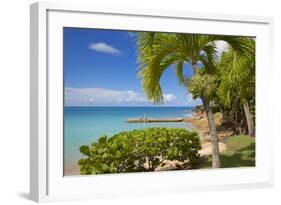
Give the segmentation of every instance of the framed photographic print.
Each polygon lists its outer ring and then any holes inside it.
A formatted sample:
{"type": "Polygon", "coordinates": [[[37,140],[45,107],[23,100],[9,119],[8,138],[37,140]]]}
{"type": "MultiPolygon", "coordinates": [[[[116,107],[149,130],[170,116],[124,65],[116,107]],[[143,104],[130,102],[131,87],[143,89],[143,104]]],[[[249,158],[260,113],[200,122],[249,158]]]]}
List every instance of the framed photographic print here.
{"type": "Polygon", "coordinates": [[[97,8],[93,5],[45,3],[31,4],[31,174],[31,199],[37,201],[65,200],[149,194],[259,187],[271,186],[273,182],[273,170],[272,155],[273,135],[270,130],[270,115],[264,107],[270,106],[270,100],[267,96],[267,84],[270,80],[272,37],[272,18],[197,13],[114,8],[97,8]]]}

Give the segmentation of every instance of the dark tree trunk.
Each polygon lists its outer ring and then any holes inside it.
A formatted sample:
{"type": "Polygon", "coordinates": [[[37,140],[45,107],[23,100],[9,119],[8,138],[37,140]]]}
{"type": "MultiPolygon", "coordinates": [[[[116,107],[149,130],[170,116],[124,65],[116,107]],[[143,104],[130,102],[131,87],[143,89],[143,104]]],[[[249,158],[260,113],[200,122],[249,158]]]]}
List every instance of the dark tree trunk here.
{"type": "Polygon", "coordinates": [[[203,103],[205,111],[207,116],[209,127],[211,137],[212,149],[212,168],[219,168],[220,166],[220,161],[219,146],[218,139],[217,135],[215,122],[213,114],[211,109],[210,104],[208,100],[202,98],[203,103]]]}
{"type": "Polygon", "coordinates": [[[248,102],[245,100],[244,99],[243,106],[246,118],[248,130],[248,135],[249,135],[253,137],[255,136],[255,128],[253,120],[249,109],[248,102]]]}

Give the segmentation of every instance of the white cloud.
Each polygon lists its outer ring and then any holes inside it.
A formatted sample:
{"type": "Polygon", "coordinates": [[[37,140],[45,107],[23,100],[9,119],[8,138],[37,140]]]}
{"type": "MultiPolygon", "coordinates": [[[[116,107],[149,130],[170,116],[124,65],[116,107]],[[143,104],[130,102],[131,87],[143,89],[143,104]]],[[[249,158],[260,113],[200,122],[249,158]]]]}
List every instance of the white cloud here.
{"type": "Polygon", "coordinates": [[[224,41],[218,40],[220,41],[215,41],[215,44],[217,48],[218,57],[219,57],[223,54],[221,53],[228,51],[229,48],[228,45],[229,47],[228,43],[227,43],[224,41]]]}
{"type": "MultiPolygon", "coordinates": [[[[65,104],[68,106],[80,106],[103,105],[132,105],[136,104],[141,105],[151,104],[152,103],[145,98],[143,94],[131,90],[127,90],[121,91],[102,88],[73,88],[65,87],[65,104]]],[[[175,101],[177,97],[172,94],[163,94],[164,102],[170,103],[175,101]]]]}
{"type": "Polygon", "coordinates": [[[114,47],[103,42],[99,42],[97,43],[90,43],[89,48],[90,49],[94,50],[98,52],[112,54],[116,55],[120,55],[121,53],[121,51],[116,48],[114,48],[114,47]]]}
{"type": "Polygon", "coordinates": [[[176,96],[175,96],[172,94],[164,94],[163,97],[164,102],[168,102],[175,101],[176,100],[176,96]]]}
{"type": "Polygon", "coordinates": [[[188,92],[187,94],[186,101],[186,105],[191,106],[195,106],[201,104],[202,104],[202,102],[200,98],[193,99],[193,95],[192,94],[188,92]]]}

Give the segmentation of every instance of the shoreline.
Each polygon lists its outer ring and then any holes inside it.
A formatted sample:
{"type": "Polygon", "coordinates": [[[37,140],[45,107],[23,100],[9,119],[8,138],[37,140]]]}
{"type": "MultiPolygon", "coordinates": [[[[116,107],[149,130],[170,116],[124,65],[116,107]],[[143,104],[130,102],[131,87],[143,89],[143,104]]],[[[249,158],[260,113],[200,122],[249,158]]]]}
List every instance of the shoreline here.
{"type": "MultiPolygon", "coordinates": [[[[203,144],[207,142],[210,142],[210,139],[208,121],[205,113],[203,112],[194,112],[193,116],[189,117],[184,119],[184,122],[187,122],[192,124],[195,128],[201,140],[202,145],[203,144]]],[[[224,141],[224,139],[233,135],[234,134],[233,131],[229,130],[226,129],[222,127],[223,118],[221,113],[215,113],[214,116],[215,122],[217,129],[217,133],[219,141],[224,141]]]]}
{"type": "MultiPolygon", "coordinates": [[[[201,150],[199,150],[199,154],[202,156],[207,156],[212,154],[211,135],[210,137],[208,121],[205,112],[198,111],[200,112],[193,112],[193,116],[184,119],[184,123],[185,122],[191,123],[195,128],[195,130],[198,134],[201,142],[201,150]]],[[[233,135],[233,131],[228,131],[220,128],[222,124],[223,119],[222,118],[222,114],[220,113],[215,113],[214,115],[216,127],[217,127],[217,133],[219,141],[219,147],[220,153],[226,150],[227,148],[226,144],[225,143],[225,139],[233,135]]]]}

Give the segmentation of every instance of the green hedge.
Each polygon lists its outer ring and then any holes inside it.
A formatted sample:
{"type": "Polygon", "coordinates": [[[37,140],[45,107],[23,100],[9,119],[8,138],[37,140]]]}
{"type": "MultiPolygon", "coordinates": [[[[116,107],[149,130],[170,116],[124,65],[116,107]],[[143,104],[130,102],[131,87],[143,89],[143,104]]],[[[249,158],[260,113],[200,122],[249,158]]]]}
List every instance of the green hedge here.
{"type": "Polygon", "coordinates": [[[198,151],[200,148],[200,141],[197,133],[189,131],[185,129],[177,128],[148,128],[146,129],[129,131],[127,132],[121,132],[112,136],[111,138],[107,138],[107,136],[103,136],[99,138],[98,142],[93,143],[90,147],[85,145],[80,147],[80,152],[87,157],[86,158],[80,159],[78,163],[80,167],[80,173],[83,175],[109,173],[136,172],[153,171],[159,166],[163,165],[163,160],[177,160],[183,162],[188,160],[191,166],[198,163],[199,156],[198,151]]]}

